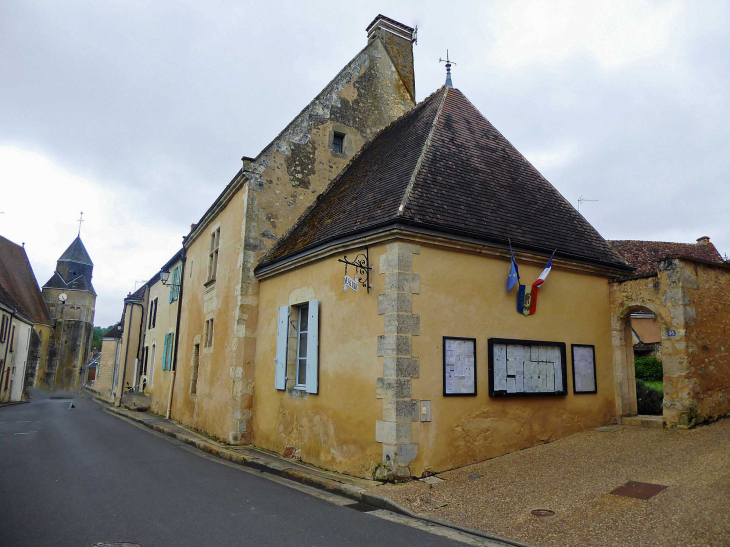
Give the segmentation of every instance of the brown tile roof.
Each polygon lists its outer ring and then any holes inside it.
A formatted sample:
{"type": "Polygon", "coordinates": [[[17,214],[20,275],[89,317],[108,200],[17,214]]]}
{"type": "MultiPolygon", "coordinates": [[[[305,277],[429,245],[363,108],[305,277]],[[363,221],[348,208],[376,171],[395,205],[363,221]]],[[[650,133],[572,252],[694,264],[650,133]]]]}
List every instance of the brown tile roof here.
{"type": "Polygon", "coordinates": [[[723,263],[723,258],[708,238],[706,242],[686,243],[628,240],[608,240],[609,245],[617,252],[632,266],[637,269],[633,275],[650,275],[657,272],[657,265],[660,260],[669,256],[682,256],[702,261],[714,263],[723,263]]]}
{"type": "Polygon", "coordinates": [[[110,328],[102,334],[102,338],[121,338],[123,333],[123,320],[118,323],[110,328]]]}
{"type": "Polygon", "coordinates": [[[260,267],[292,254],[371,228],[399,224],[462,235],[504,245],[510,237],[513,247],[547,253],[557,249],[556,256],[627,269],[622,259],[612,251],[603,238],[521,154],[482,115],[461,92],[453,88],[443,87],[382,131],[361,150],[287,233],[274,246],[261,262],[260,267]]]}
{"type": "Polygon", "coordinates": [[[3,289],[5,303],[19,310],[21,314],[35,323],[51,324],[51,318],[24,248],[0,236],[0,285],[3,289]],[[13,305],[6,296],[10,296],[17,305],[13,305]]]}

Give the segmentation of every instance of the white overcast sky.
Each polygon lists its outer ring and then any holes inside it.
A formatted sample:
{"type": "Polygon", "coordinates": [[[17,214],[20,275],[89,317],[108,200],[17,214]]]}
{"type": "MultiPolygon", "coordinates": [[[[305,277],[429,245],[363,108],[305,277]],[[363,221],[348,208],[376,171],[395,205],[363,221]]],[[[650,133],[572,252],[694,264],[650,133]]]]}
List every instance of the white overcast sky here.
{"type": "Polygon", "coordinates": [[[581,211],[605,238],[693,242],[707,234],[723,254],[730,253],[730,180],[730,1],[433,1],[310,2],[142,1],[4,0],[0,2],[0,189],[0,235],[24,243],[41,286],[52,275],[58,257],[76,236],[79,211],[84,210],[82,237],[95,265],[93,282],[98,293],[96,323],[105,327],[120,319],[123,298],[138,282],[150,278],[179,247],[183,237],[238,170],[241,156],[255,156],[366,43],[365,27],[379,12],[420,29],[415,54],[417,99],[423,99],[444,83],[444,67],[437,62],[448,47],[454,60],[453,83],[575,206],[580,196],[600,201],[584,203],[581,211]]]}

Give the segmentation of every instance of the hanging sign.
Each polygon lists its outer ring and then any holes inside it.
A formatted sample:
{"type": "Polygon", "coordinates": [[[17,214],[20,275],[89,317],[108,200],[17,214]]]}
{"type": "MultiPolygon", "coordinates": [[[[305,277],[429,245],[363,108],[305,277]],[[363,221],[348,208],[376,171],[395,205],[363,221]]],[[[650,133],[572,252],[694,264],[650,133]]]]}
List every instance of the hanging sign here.
{"type": "Polygon", "coordinates": [[[354,279],[345,274],[343,284],[343,292],[347,292],[348,288],[353,290],[358,291],[359,282],[357,274],[354,279]]]}
{"type": "Polygon", "coordinates": [[[348,288],[358,292],[360,285],[364,286],[369,294],[371,288],[370,283],[370,272],[373,268],[369,263],[369,250],[366,246],[365,252],[357,255],[354,260],[348,260],[347,255],[337,261],[345,264],[345,269],[343,283],[343,292],[347,292],[348,288]],[[355,270],[354,278],[348,275],[348,266],[352,266],[355,270]],[[364,275],[364,280],[359,277],[364,275]]]}

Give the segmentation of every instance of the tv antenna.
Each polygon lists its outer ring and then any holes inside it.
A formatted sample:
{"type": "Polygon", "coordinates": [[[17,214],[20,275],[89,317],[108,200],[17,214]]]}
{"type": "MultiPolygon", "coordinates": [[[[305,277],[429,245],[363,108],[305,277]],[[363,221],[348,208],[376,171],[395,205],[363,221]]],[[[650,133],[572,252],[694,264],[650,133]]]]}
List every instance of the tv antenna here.
{"type": "Polygon", "coordinates": [[[457,64],[456,62],[450,61],[448,49],[447,50],[447,58],[445,59],[440,58],[438,62],[445,62],[446,72],[446,83],[445,85],[449,87],[453,87],[451,77],[451,68],[452,64],[457,64]]]}
{"type": "Polygon", "coordinates": [[[585,202],[597,202],[601,200],[595,199],[585,199],[582,194],[578,200],[578,212],[580,212],[581,205],[585,202]]]}

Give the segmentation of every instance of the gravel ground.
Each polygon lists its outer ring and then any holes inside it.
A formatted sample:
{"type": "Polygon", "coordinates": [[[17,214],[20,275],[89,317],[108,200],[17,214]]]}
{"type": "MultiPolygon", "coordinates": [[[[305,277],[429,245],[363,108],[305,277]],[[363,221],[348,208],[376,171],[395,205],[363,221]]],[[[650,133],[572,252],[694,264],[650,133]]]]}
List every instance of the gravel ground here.
{"type": "Polygon", "coordinates": [[[418,513],[543,547],[554,546],[730,546],[730,418],[687,431],[628,427],[612,432],[587,431],[554,442],[439,474],[444,481],[433,486],[417,481],[399,485],[378,486],[374,489],[418,513]],[[629,480],[667,485],[667,489],[648,501],[610,495],[610,491],[629,480]],[[532,509],[548,509],[556,513],[551,517],[536,517],[531,514],[532,509]]]}

